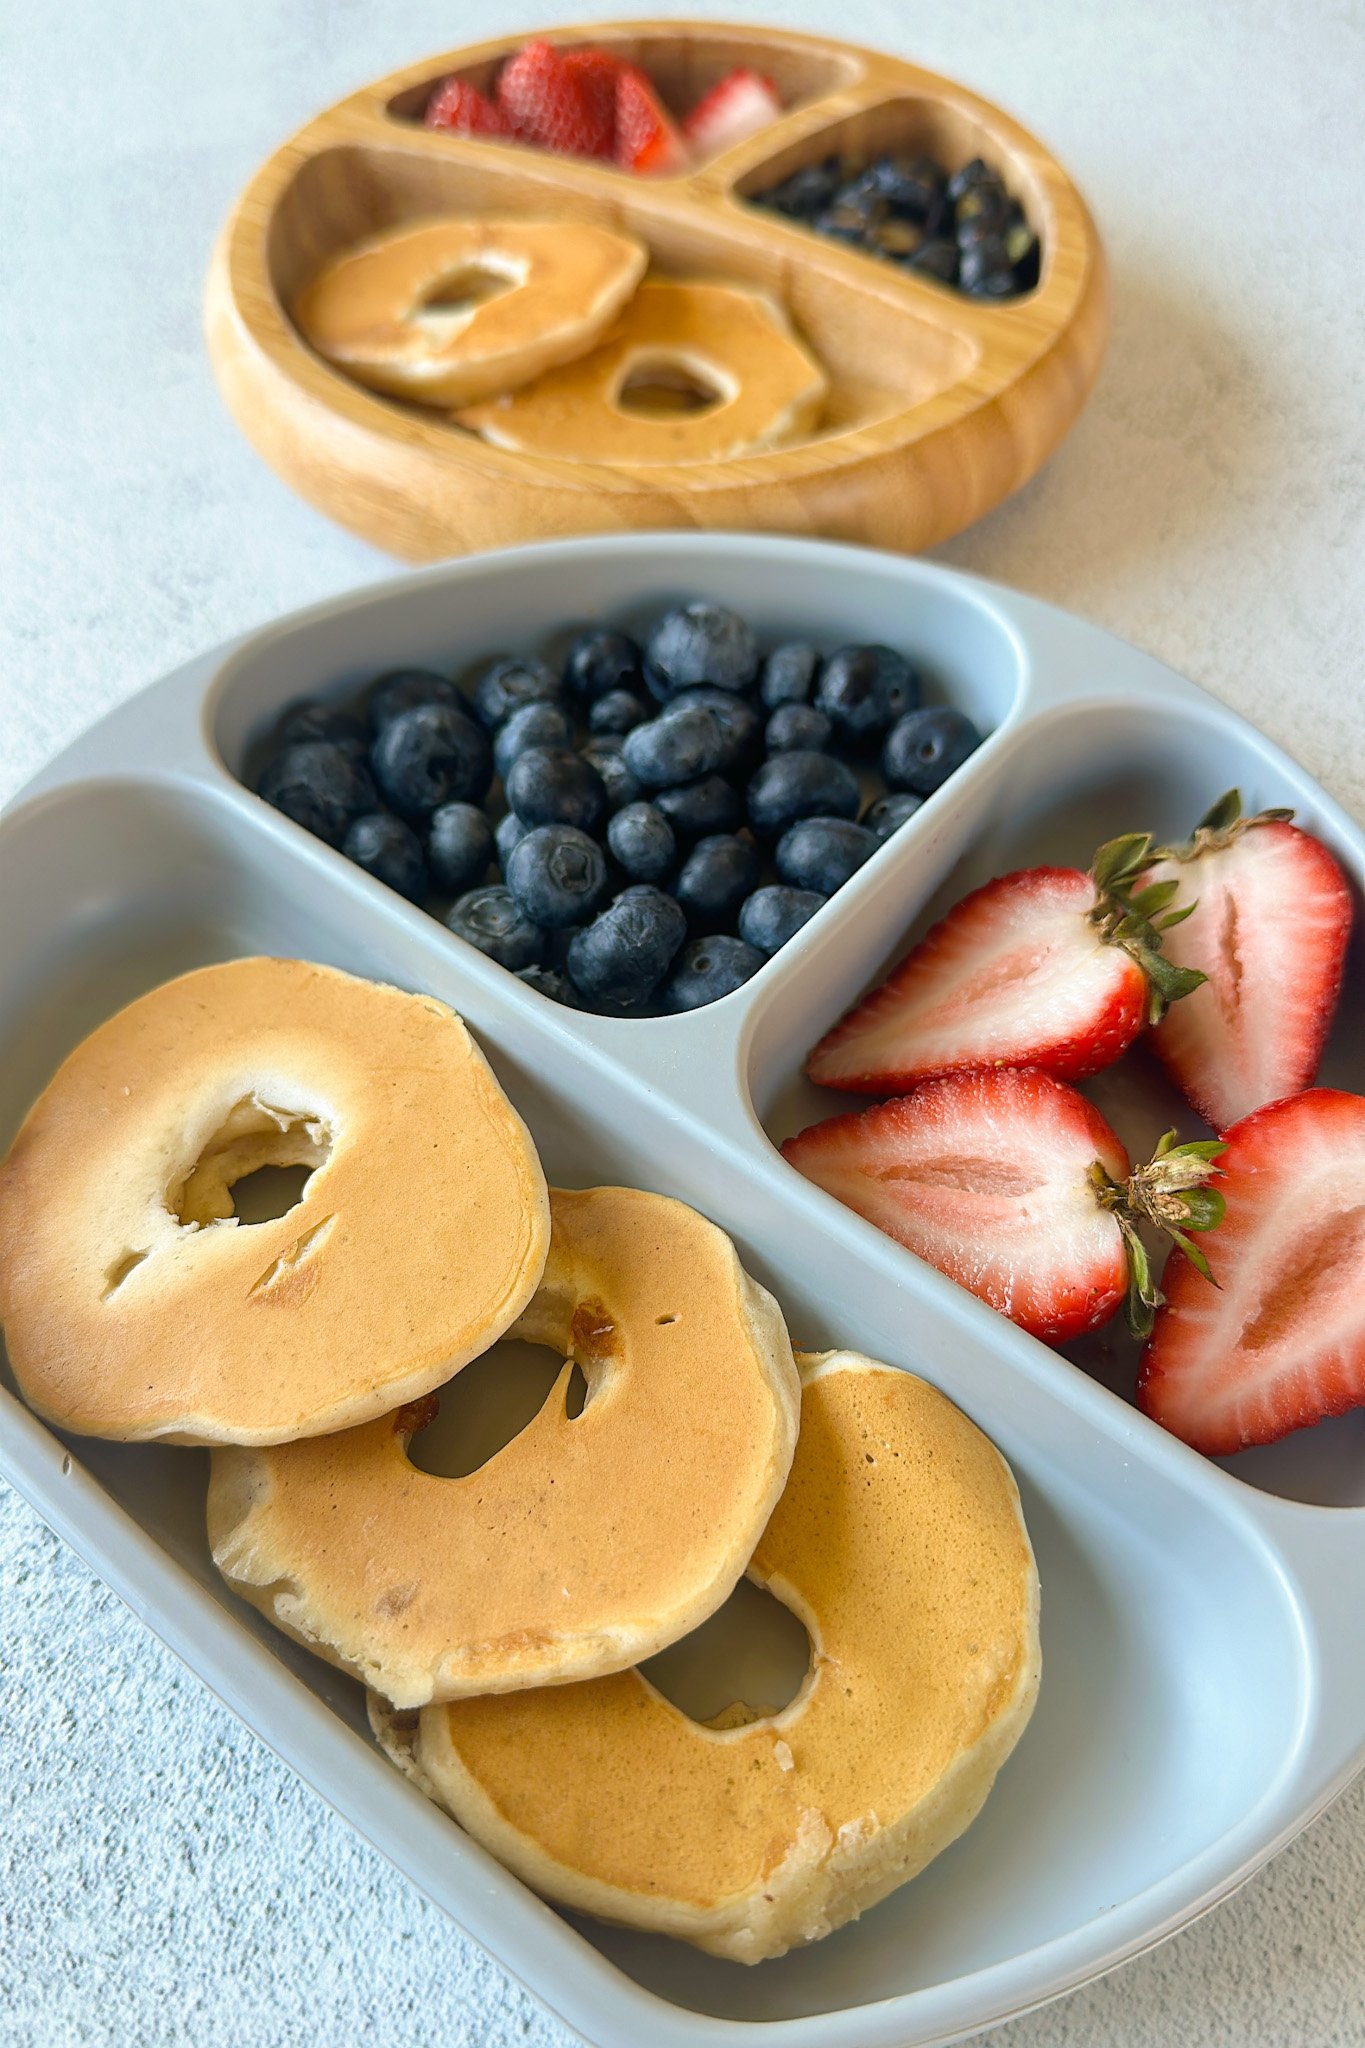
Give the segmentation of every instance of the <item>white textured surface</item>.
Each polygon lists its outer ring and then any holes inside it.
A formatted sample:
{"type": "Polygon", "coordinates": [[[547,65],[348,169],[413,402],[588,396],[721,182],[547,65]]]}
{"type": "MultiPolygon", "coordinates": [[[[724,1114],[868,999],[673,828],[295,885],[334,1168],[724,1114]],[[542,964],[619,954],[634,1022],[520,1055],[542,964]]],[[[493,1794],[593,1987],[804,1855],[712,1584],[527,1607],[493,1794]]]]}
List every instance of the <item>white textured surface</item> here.
{"type": "MultiPolygon", "coordinates": [[[[1261,723],[1357,814],[1365,807],[1360,339],[1365,317],[1359,244],[1365,20],[1358,0],[1309,4],[1055,0],[1025,11],[972,0],[929,11],[847,0],[839,26],[967,79],[1015,110],[1049,140],[1092,198],[1115,268],[1116,341],[1094,405],[1049,471],[944,556],[1084,612],[1161,655],[1261,723]]],[[[198,286],[217,222],[259,157],[317,106],[415,54],[528,21],[521,5],[414,0],[241,0],[215,5],[79,3],[7,12],[4,43],[5,320],[0,323],[0,799],[101,709],[189,655],[274,613],[385,572],[386,563],[294,501],[237,438],[216,400],[199,340],[198,286]]],[[[405,1886],[190,1680],[16,1499],[0,1494],[0,2043],[287,2048],[334,2042],[562,2045],[568,2038],[405,1886]]],[[[1365,2039],[1365,1802],[1361,1785],[1226,1907],[1150,1957],[993,2037],[1004,2048],[1358,2047],[1365,2039]]],[[[727,0],[732,16],[828,26],[820,0],[767,9],[727,0]]],[[[572,18],[572,6],[530,0],[539,19],[572,18]]]]}

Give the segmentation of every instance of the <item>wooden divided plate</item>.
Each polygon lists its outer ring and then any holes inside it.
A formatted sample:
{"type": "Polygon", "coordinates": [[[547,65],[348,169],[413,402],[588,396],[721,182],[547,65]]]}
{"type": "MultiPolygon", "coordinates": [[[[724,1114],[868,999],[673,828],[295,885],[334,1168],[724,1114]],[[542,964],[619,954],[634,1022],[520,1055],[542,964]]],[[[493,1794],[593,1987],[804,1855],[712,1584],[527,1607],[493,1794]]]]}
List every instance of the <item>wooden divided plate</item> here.
{"type": "Polygon", "coordinates": [[[315,118],[265,163],[237,202],[212,261],[205,314],[213,366],[235,418],[266,460],[317,508],[388,551],[419,561],[539,537],[671,527],[811,533],[915,551],[975,521],[1036,471],[1077,416],[1097,373],[1109,324],[1105,263],[1086,205],[1055,159],[1014,120],[964,88],[904,61],[832,40],[716,23],[618,23],[547,32],[562,45],[600,44],[644,66],[669,108],[680,115],[733,66],[750,65],[773,78],[785,111],[763,132],[678,176],[639,177],[600,163],[424,128],[421,116],[433,85],[454,72],[485,88],[524,34],[432,57],[366,87],[315,118]],[[314,354],[291,321],[288,306],[323,263],[360,239],[409,220],[440,214],[584,220],[621,228],[646,243],[656,274],[748,284],[778,298],[831,381],[823,418],[803,439],[741,459],[628,468],[529,457],[495,448],[436,412],[372,394],[314,354]],[[955,169],[979,153],[1001,172],[1042,241],[1041,281],[1015,300],[976,299],[750,205],[746,197],[835,152],[862,157],[889,150],[932,154],[955,169]]]}

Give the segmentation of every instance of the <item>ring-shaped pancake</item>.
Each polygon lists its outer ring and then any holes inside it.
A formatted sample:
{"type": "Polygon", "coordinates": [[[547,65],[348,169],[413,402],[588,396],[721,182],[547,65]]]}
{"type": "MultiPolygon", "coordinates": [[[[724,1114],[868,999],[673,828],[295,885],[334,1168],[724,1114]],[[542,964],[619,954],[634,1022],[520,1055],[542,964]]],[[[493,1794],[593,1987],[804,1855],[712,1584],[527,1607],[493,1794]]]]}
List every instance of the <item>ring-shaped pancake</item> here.
{"type": "Polygon", "coordinates": [[[503,1862],[543,1895],[604,1918],[686,1939],[715,1954],[752,1963],[828,1934],[914,1876],[970,1824],[1030,1717],[1039,1681],[1038,1580],[1013,1478],[998,1451],[946,1398],[915,1377],[845,1352],[802,1358],[802,1428],[791,1476],[748,1572],[796,1612],[812,1637],[812,1671],[789,1707],[743,1726],[707,1727],[685,1717],[635,1670],[581,1685],[435,1706],[405,1717],[371,1696],[371,1726],[393,1761],[503,1862]]]}
{"type": "Polygon", "coordinates": [[[589,461],[619,467],[727,460],[781,444],[815,425],[828,390],[824,371],[791,332],[780,306],[763,294],[728,285],[650,279],[642,285],[616,325],[599,347],[512,394],[463,409],[457,418],[499,448],[543,458],[589,461]],[[715,389],[716,399],[703,410],[652,417],[630,409],[622,400],[634,377],[662,382],[669,378],[715,389]]]}
{"type": "Polygon", "coordinates": [[[459,1017],[443,1003],[297,960],[258,958],[203,968],[151,990],[105,1022],[70,1053],[32,1107],[0,1171],[0,1307],[15,1377],[32,1407],[61,1426],[90,1436],[189,1443],[271,1444],[368,1420],[429,1391],[498,1339],[536,1291],[548,1243],[548,1193],[530,1137],[459,1017]],[[231,1186],[265,1164],[313,1168],[299,1201],[272,1221],[238,1222],[231,1186]]]}
{"type": "Polygon", "coordinates": [[[728,1236],[685,1204],[628,1188],[551,1191],[552,1239],[542,1286],[511,1334],[555,1349],[569,1362],[534,1420],[475,1473],[456,1479],[416,1469],[406,1455],[409,1438],[431,1415],[410,1411],[344,1434],[267,1451],[222,1451],[213,1458],[208,1523],[213,1558],[232,1586],[294,1637],[403,1705],[580,1679],[623,1669],[687,1633],[723,1603],[744,1569],[791,1469],[800,1389],[784,1321],[773,1299],[744,1273],[728,1236]],[[565,1407],[573,1362],[582,1367],[589,1395],[573,1419],[565,1407]]]}
{"type": "Polygon", "coordinates": [[[630,298],[644,273],[648,254],[640,243],[621,233],[582,222],[437,217],[386,231],[346,250],[326,266],[297,297],[293,310],[296,323],[314,350],[361,382],[383,392],[433,406],[458,406],[509,391],[592,348],[630,298]],[[501,287],[494,296],[479,296],[490,286],[501,287]]]}

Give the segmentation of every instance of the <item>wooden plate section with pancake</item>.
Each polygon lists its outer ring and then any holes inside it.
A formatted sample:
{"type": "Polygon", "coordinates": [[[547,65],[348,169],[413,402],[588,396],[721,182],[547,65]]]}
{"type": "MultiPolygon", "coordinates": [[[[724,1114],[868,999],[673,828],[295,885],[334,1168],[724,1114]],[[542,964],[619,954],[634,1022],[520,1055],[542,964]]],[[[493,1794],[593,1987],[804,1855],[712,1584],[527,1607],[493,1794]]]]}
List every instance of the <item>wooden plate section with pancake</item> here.
{"type": "Polygon", "coordinates": [[[635,1670],[582,1685],[432,1707],[406,1720],[372,1699],[371,1725],[391,1757],[489,1849],[544,1895],[599,1916],[686,1939],[715,1954],[754,1963],[833,1931],[915,1875],[970,1825],[1030,1718],[1039,1685],[1038,1577],[1013,1478],[995,1447],[946,1398],[917,1378],[844,1351],[803,1359],[802,1428],[790,1479],[748,1570],[805,1621],[813,1646],[811,1674],[788,1708],[742,1726],[707,1727],[687,1718],[635,1670]]]}
{"type": "Polygon", "coordinates": [[[748,64],[774,78],[785,112],[763,132],[679,176],[649,178],[516,145],[424,129],[420,117],[433,84],[455,71],[482,88],[532,31],[433,56],[366,87],[315,118],[268,160],[241,195],[213,256],[205,324],[216,374],[237,421],[266,460],[317,508],[393,554],[420,561],[542,537],[676,527],[811,533],[905,550],[925,548],[970,524],[1035,473],[1087,400],[1108,336],[1108,288],[1103,254],[1084,202],[1053,156],[1009,116],[963,87],[902,60],[825,38],[720,24],[644,22],[546,30],[551,42],[602,45],[644,66],[674,113],[682,113],[731,67],[748,64]],[[631,466],[538,457],[495,447],[440,415],[368,392],[310,350],[286,310],[321,268],[363,238],[433,215],[585,221],[626,232],[649,248],[652,275],[737,284],[774,296],[831,381],[821,418],[784,445],[728,460],[631,466]],[[744,197],[831,153],[870,154],[889,149],[932,153],[955,168],[979,153],[1000,170],[1043,241],[1042,279],[1025,297],[999,303],[973,299],[749,206],[744,197]]]}

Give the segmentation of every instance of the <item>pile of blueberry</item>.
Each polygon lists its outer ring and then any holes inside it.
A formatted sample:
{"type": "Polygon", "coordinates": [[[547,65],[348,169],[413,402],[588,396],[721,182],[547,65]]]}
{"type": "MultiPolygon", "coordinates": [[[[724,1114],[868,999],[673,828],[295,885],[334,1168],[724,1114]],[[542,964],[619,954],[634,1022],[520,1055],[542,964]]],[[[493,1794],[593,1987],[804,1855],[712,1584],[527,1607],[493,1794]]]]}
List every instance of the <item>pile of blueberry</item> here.
{"type": "Polygon", "coordinates": [[[467,695],[444,675],[407,668],[371,684],[362,715],[310,700],[287,712],[257,786],[261,796],[544,994],[572,1006],[623,1015],[694,1010],[746,982],[969,755],[981,736],[958,710],[920,706],[920,678],[903,656],[882,645],[845,646],[823,657],[808,643],[783,644],[764,656],[748,624],[720,606],[696,601],[665,613],[639,643],[617,630],[592,628],[573,640],[559,675],[535,656],[495,660],[467,695]],[[863,785],[879,764],[882,780],[864,808],[863,785]]]}
{"type": "Polygon", "coordinates": [[[1010,196],[999,174],[978,157],[952,173],[934,158],[886,154],[863,165],[835,155],[801,169],[767,192],[751,195],[751,201],[820,233],[980,298],[1011,298],[1035,287],[1040,275],[1040,244],[1018,201],[1010,196]]]}

